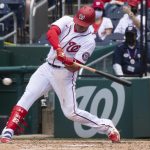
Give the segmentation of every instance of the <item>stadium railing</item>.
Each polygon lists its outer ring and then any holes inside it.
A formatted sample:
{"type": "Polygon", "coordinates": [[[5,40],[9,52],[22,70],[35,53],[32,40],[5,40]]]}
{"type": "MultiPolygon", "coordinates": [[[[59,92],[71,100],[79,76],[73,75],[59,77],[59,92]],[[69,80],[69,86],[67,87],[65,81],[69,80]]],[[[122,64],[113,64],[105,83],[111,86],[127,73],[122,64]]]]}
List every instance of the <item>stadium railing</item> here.
{"type": "Polygon", "coordinates": [[[13,16],[14,24],[14,30],[9,33],[8,33],[5,35],[0,37],[0,41],[5,40],[10,37],[13,36],[14,38],[14,42],[16,45],[17,41],[17,20],[16,16],[14,12],[10,12],[10,13],[6,15],[1,18],[0,17],[0,22],[1,22],[12,16],[13,16]]]}

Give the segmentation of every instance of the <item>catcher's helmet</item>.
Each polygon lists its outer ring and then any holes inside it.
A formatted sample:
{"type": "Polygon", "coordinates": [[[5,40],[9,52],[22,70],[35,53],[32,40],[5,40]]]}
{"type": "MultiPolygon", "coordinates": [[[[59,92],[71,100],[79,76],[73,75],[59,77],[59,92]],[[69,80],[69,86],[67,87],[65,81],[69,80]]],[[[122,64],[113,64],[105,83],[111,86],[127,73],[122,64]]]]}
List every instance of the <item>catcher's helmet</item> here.
{"type": "Polygon", "coordinates": [[[135,34],[133,35],[137,36],[137,29],[133,26],[128,26],[125,31],[125,36],[135,34]]]}
{"type": "Polygon", "coordinates": [[[74,23],[84,27],[87,27],[91,25],[95,22],[95,11],[92,7],[88,6],[84,6],[82,7],[81,7],[74,17],[74,23]]]}

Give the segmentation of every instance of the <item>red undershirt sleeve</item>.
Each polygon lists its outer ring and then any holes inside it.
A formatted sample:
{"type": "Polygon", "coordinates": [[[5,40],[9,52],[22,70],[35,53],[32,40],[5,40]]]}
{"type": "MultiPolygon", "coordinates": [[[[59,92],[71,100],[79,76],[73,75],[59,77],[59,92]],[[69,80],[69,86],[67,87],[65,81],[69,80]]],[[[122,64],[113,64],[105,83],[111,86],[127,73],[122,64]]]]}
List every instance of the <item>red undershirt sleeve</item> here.
{"type": "Polygon", "coordinates": [[[60,47],[59,44],[59,36],[61,32],[60,28],[58,26],[54,25],[52,26],[51,26],[46,35],[47,37],[47,39],[51,45],[52,45],[54,49],[58,49],[56,48],[60,47]]]}

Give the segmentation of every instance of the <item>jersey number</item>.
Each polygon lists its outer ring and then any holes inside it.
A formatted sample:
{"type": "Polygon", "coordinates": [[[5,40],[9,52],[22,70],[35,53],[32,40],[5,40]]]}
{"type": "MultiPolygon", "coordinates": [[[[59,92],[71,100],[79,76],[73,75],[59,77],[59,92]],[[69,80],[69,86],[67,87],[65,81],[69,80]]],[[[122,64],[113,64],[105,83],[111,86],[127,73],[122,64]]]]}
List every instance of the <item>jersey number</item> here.
{"type": "Polygon", "coordinates": [[[77,52],[81,46],[76,44],[75,42],[69,42],[69,46],[67,47],[67,51],[70,52],[77,52]]]}

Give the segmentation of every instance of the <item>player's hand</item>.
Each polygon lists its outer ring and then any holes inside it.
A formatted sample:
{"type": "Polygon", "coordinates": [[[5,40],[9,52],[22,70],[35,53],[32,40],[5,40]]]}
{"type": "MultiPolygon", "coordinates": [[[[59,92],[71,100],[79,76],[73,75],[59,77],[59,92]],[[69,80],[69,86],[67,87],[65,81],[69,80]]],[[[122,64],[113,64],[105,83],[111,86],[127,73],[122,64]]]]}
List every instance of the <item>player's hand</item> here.
{"type": "Polygon", "coordinates": [[[65,55],[62,48],[58,48],[56,49],[57,55],[57,59],[62,62],[64,61],[64,57],[65,55]]]}
{"type": "Polygon", "coordinates": [[[57,50],[56,48],[57,54],[57,59],[67,65],[73,65],[73,59],[65,56],[65,55],[62,48],[58,48],[57,50]]]}
{"type": "Polygon", "coordinates": [[[65,56],[64,58],[64,62],[63,63],[69,66],[73,65],[74,62],[72,58],[68,57],[65,56]]]}

